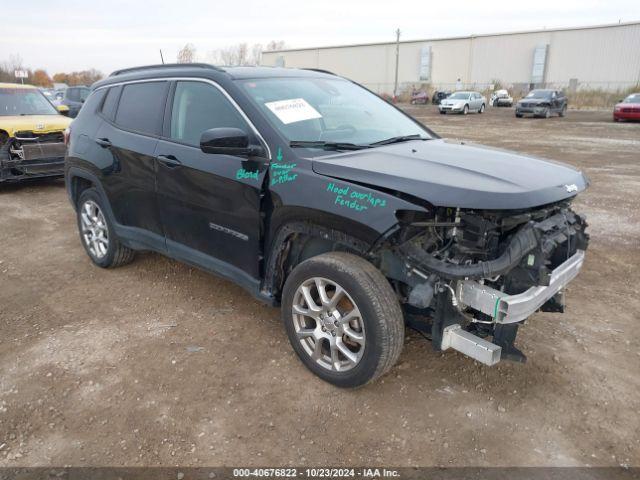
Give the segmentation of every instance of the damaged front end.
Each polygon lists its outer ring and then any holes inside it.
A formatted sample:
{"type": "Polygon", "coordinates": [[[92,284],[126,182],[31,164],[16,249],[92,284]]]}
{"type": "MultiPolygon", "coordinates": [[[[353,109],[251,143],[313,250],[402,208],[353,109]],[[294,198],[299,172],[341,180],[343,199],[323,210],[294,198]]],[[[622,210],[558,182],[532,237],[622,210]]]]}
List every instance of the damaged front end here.
{"type": "Polygon", "coordinates": [[[0,181],[13,181],[31,177],[58,176],[63,174],[65,150],[64,136],[63,132],[44,133],[40,134],[29,131],[19,131],[12,137],[5,136],[0,138],[0,181]]]}
{"type": "Polygon", "coordinates": [[[518,327],[535,311],[560,312],[564,310],[564,287],[580,272],[588,242],[585,219],[571,210],[569,200],[538,208],[514,211],[479,210],[440,208],[427,215],[411,213],[399,214],[399,230],[376,249],[382,271],[393,281],[405,308],[408,324],[428,334],[437,350],[456,349],[485,364],[493,365],[503,358],[525,362],[525,356],[514,345],[518,327]]]}

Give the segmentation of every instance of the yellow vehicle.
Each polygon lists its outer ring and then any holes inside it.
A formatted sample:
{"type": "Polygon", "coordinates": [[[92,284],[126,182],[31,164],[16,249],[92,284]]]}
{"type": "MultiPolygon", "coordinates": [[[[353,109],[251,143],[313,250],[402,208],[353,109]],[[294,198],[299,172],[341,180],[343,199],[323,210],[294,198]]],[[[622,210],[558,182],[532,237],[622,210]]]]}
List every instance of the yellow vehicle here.
{"type": "Polygon", "coordinates": [[[64,132],[73,120],[63,115],[63,106],[56,108],[35,86],[9,83],[0,83],[0,182],[17,181],[28,178],[51,176],[59,176],[63,175],[65,149],[64,132]]]}

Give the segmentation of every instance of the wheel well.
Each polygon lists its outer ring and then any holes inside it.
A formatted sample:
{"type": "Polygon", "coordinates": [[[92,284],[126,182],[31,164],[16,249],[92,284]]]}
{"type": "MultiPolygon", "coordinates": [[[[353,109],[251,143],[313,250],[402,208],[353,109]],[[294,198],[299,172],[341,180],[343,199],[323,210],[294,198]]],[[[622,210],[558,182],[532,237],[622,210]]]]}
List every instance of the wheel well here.
{"type": "Polygon", "coordinates": [[[263,292],[279,300],[286,279],[291,271],[300,263],[312,257],[325,253],[336,251],[342,251],[352,253],[364,257],[373,242],[366,241],[331,227],[306,221],[296,221],[282,225],[269,243],[270,247],[265,269],[263,292]]]}
{"type": "Polygon", "coordinates": [[[94,186],[93,182],[85,178],[78,176],[74,176],[71,180],[71,193],[74,205],[78,205],[77,204],[81,195],[85,190],[94,186]]]}

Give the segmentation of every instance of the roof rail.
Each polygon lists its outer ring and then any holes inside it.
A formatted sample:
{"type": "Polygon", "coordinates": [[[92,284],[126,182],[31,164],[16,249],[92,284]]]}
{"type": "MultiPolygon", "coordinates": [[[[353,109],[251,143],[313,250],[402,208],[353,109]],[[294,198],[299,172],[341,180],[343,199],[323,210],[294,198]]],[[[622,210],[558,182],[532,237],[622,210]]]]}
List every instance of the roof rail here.
{"type": "Polygon", "coordinates": [[[331,75],[338,76],[335,73],[327,70],[315,68],[303,68],[303,70],[314,71],[319,73],[323,73],[331,75]]]}
{"type": "Polygon", "coordinates": [[[112,77],[127,73],[138,71],[157,69],[169,68],[187,68],[192,67],[197,68],[210,69],[223,72],[224,70],[220,68],[210,64],[202,63],[174,63],[172,64],[159,64],[127,68],[114,71],[108,76],[112,77]]]}

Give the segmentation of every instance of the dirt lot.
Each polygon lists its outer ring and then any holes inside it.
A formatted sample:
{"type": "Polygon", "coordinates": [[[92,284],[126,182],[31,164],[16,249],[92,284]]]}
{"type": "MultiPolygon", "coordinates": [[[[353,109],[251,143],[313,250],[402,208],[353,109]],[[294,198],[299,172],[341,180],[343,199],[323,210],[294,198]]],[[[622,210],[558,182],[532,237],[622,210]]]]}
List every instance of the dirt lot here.
{"type": "Polygon", "coordinates": [[[80,245],[73,213],[60,180],[0,188],[0,466],[33,465],[340,465],[563,465],[640,465],[640,340],[638,335],[640,300],[640,124],[613,124],[609,112],[570,112],[565,119],[514,119],[512,110],[491,109],[483,115],[440,116],[433,107],[413,107],[408,110],[442,135],[554,158],[585,169],[593,186],[577,202],[577,209],[588,215],[592,240],[585,269],[569,290],[566,315],[536,314],[521,331],[518,344],[530,358],[526,365],[505,363],[489,369],[454,352],[434,353],[427,341],[410,333],[400,362],[384,379],[357,391],[341,391],[317,379],[293,356],[276,309],[261,305],[237,286],[154,254],[139,255],[132,265],[108,271],[93,266],[80,245]]]}

